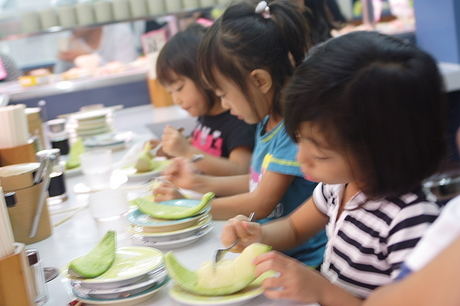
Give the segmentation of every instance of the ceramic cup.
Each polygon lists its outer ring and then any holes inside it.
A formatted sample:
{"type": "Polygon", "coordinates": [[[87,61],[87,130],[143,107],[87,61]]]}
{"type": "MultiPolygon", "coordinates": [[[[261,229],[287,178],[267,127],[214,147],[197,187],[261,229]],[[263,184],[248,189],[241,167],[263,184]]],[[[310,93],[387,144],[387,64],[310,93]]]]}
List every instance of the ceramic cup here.
{"type": "Polygon", "coordinates": [[[58,16],[55,10],[51,8],[47,8],[49,9],[44,9],[40,11],[39,10],[40,21],[43,29],[47,29],[52,27],[59,26],[59,23],[58,16]]]}
{"type": "Polygon", "coordinates": [[[95,20],[92,3],[88,2],[81,2],[76,5],[76,13],[79,26],[80,25],[88,25],[96,23],[95,22],[95,20]]]}
{"type": "Polygon", "coordinates": [[[41,30],[41,27],[39,15],[36,11],[25,11],[21,13],[21,22],[22,32],[24,33],[28,33],[35,32],[41,30]]]}
{"type": "Polygon", "coordinates": [[[215,5],[216,3],[216,1],[214,0],[200,0],[200,7],[211,7],[215,5]]]}
{"type": "Polygon", "coordinates": [[[88,184],[91,189],[96,190],[101,190],[106,189],[110,187],[110,180],[112,173],[112,154],[111,150],[106,150],[100,149],[86,152],[80,155],[80,159],[82,171],[88,184]]]}
{"type": "Polygon", "coordinates": [[[131,10],[130,5],[128,0],[113,0],[112,4],[113,8],[114,19],[117,20],[123,20],[131,18],[131,10]]]}
{"type": "Polygon", "coordinates": [[[167,12],[174,12],[178,11],[182,9],[182,0],[164,0],[165,6],[167,12]]]}
{"type": "Polygon", "coordinates": [[[113,20],[113,10],[111,2],[105,1],[96,1],[98,2],[94,2],[94,9],[96,17],[96,21],[99,23],[104,23],[109,22],[113,20]]]}
{"type": "Polygon", "coordinates": [[[148,15],[148,11],[147,4],[146,0],[129,0],[131,11],[132,17],[136,18],[143,17],[147,15],[148,15]]]}
{"type": "Polygon", "coordinates": [[[191,9],[198,8],[199,6],[199,0],[182,0],[182,7],[186,9],[191,9]]]}
{"type": "Polygon", "coordinates": [[[65,5],[67,6],[62,6],[58,7],[58,12],[59,22],[61,26],[66,27],[72,27],[77,25],[77,19],[76,15],[75,6],[71,5],[65,5]]]}
{"type": "Polygon", "coordinates": [[[152,15],[162,14],[165,13],[166,9],[163,0],[147,0],[147,1],[149,12],[152,15]]]}

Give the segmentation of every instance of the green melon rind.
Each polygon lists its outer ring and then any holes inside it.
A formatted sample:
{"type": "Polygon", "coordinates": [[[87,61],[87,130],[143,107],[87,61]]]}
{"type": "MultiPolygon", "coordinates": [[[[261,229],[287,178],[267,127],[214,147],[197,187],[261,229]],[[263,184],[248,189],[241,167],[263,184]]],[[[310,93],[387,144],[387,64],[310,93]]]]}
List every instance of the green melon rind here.
{"type": "Polygon", "coordinates": [[[69,263],[68,273],[72,276],[83,278],[94,278],[103,274],[109,269],[115,260],[116,248],[116,231],[108,231],[95,247],[87,254],[81,257],[76,258],[69,263]]]}
{"type": "Polygon", "coordinates": [[[66,162],[66,169],[71,169],[76,168],[80,166],[80,160],[79,156],[83,153],[85,152],[85,147],[82,139],[81,138],[77,138],[77,139],[71,146],[69,152],[69,157],[67,161],[66,162]]]}
{"type": "Polygon", "coordinates": [[[204,194],[201,200],[200,204],[190,208],[186,208],[177,206],[162,205],[161,202],[155,202],[152,195],[148,195],[150,196],[141,197],[131,200],[131,203],[138,206],[139,210],[143,213],[159,219],[177,220],[193,216],[200,212],[209,205],[211,201],[215,198],[215,194],[213,192],[209,192],[204,194]]]}
{"type": "Polygon", "coordinates": [[[212,288],[212,284],[207,284],[205,280],[199,278],[199,273],[190,270],[183,266],[177,259],[172,251],[168,252],[164,257],[164,262],[169,275],[178,285],[195,294],[202,295],[215,296],[228,295],[244,289],[246,287],[256,279],[255,274],[255,265],[252,264],[253,259],[258,256],[271,250],[271,247],[260,243],[254,243],[246,248],[239,256],[235,258],[231,264],[233,264],[234,275],[219,275],[218,277],[227,281],[224,286],[217,288],[212,288]]]}

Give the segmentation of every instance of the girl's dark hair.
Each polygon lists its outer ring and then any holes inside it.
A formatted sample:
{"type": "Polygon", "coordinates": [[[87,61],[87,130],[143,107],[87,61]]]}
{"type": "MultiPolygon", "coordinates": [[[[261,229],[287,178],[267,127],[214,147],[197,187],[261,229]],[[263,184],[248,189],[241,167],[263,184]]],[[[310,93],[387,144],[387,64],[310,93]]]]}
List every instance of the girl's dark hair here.
{"type": "Polygon", "coordinates": [[[245,95],[256,115],[262,120],[264,116],[258,112],[254,98],[250,93],[248,83],[250,72],[256,69],[263,69],[269,72],[274,84],[275,94],[270,113],[275,116],[282,117],[282,106],[280,100],[281,89],[292,75],[295,68],[289,59],[291,55],[296,67],[300,64],[304,58],[309,46],[309,28],[306,20],[302,14],[303,8],[294,1],[284,0],[278,0],[269,2],[271,18],[265,18],[261,13],[255,13],[255,5],[250,2],[238,2],[228,7],[209,29],[200,45],[198,53],[198,62],[199,72],[206,84],[213,89],[218,89],[219,85],[216,81],[216,73],[220,73],[236,85],[245,95]]]}
{"type": "Polygon", "coordinates": [[[311,37],[312,45],[316,45],[323,42],[332,37],[331,34],[331,30],[335,29],[335,27],[330,21],[327,14],[326,9],[326,0],[304,0],[304,4],[309,10],[305,11],[304,14],[305,17],[308,21],[311,28],[311,37]]]}
{"type": "Polygon", "coordinates": [[[213,91],[204,88],[200,81],[200,79],[196,63],[197,51],[201,41],[206,32],[206,28],[201,25],[196,23],[192,23],[183,31],[177,33],[172,37],[168,41],[161,50],[157,60],[156,68],[157,78],[162,85],[166,85],[174,83],[177,79],[178,76],[184,76],[194,81],[196,86],[203,94],[206,98],[208,109],[211,109],[217,101],[217,99],[213,91]]]}
{"type": "Polygon", "coordinates": [[[406,44],[394,38],[373,32],[355,32],[328,41],[299,66],[285,92],[285,127],[291,138],[298,142],[296,135],[302,122],[309,122],[319,128],[331,147],[346,153],[355,172],[359,186],[369,199],[399,196],[420,187],[423,180],[435,173],[446,154],[445,131],[445,101],[444,86],[435,61],[431,56],[412,45],[406,44]]]}

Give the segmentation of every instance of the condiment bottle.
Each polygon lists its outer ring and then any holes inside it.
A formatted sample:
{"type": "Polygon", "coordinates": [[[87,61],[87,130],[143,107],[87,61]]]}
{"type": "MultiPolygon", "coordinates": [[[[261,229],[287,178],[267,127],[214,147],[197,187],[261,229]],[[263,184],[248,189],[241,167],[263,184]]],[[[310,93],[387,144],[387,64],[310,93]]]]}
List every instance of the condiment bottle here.
{"type": "Polygon", "coordinates": [[[60,161],[60,149],[51,149],[47,150],[43,150],[36,153],[39,163],[46,155],[54,155],[56,158],[56,162],[53,167],[52,171],[50,175],[50,180],[48,190],[48,198],[47,200],[48,204],[58,204],[63,202],[67,200],[66,186],[64,173],[66,168],[65,167],[65,161],[60,161]]]}
{"type": "Polygon", "coordinates": [[[69,138],[66,129],[65,130],[66,120],[64,119],[55,119],[47,121],[47,124],[49,129],[49,133],[48,133],[52,148],[60,149],[62,155],[68,155],[70,147],[69,146],[69,138]]]}
{"type": "Polygon", "coordinates": [[[45,279],[43,263],[39,256],[38,250],[34,249],[27,249],[26,253],[29,263],[33,284],[35,305],[38,306],[44,305],[49,299],[49,297],[45,279]]]}

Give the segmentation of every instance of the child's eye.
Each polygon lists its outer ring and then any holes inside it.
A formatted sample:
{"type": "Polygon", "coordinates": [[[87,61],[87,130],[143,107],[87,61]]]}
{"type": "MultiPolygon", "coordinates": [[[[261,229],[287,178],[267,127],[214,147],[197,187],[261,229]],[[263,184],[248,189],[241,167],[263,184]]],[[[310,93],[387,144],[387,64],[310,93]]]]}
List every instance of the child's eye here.
{"type": "Polygon", "coordinates": [[[181,91],[183,89],[183,85],[178,88],[177,89],[176,91],[181,91]]]}
{"type": "Polygon", "coordinates": [[[323,156],[314,156],[315,159],[320,160],[325,160],[329,159],[329,157],[323,156]]]}

